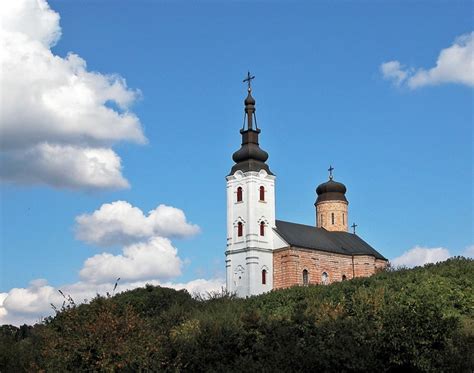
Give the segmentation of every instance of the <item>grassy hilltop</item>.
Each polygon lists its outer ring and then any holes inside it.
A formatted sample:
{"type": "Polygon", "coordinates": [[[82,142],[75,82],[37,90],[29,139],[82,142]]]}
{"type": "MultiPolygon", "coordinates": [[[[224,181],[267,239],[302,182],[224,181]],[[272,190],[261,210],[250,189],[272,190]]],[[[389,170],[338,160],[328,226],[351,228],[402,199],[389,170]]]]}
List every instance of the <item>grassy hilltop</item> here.
{"type": "Polygon", "coordinates": [[[474,260],[455,258],[442,263],[418,268],[383,272],[374,276],[323,286],[295,287],[245,299],[237,299],[228,295],[215,295],[206,300],[194,298],[185,291],[149,286],[109,297],[98,297],[88,304],[77,306],[70,304],[42,323],[31,327],[0,327],[0,372],[43,371],[57,372],[76,371],[250,371],[393,372],[474,372],[474,260]]]}

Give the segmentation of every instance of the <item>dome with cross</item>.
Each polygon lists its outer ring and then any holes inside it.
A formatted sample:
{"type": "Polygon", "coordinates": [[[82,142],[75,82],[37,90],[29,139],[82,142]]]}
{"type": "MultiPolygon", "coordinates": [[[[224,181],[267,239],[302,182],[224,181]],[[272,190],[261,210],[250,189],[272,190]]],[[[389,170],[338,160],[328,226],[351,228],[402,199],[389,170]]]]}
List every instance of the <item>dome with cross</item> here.
{"type": "Polygon", "coordinates": [[[347,190],[345,185],[339,182],[334,181],[332,172],[334,169],[331,165],[328,170],[329,172],[329,180],[326,182],[321,184],[317,187],[316,192],[318,196],[316,202],[316,204],[320,202],[327,201],[336,200],[348,202],[345,196],[347,190]]]}

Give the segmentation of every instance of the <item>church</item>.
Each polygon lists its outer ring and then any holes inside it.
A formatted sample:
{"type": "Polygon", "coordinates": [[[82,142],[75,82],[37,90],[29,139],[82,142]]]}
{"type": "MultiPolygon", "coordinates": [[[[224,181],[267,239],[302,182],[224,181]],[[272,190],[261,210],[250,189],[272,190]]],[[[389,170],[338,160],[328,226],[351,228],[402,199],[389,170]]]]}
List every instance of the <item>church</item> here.
{"type": "Polygon", "coordinates": [[[226,178],[227,182],[227,236],[226,259],[226,289],[240,297],[260,294],[271,290],[298,285],[327,284],[359,277],[370,276],[387,266],[388,260],[356,234],[348,232],[348,204],[345,185],[334,180],[332,167],[329,168],[329,179],[317,187],[315,207],[315,226],[311,226],[278,220],[275,215],[275,187],[276,177],[267,165],[268,153],[259,147],[259,135],[261,131],[257,126],[255,111],[255,100],[252,96],[251,77],[249,73],[245,81],[248,85],[248,94],[244,101],[245,109],[244,125],[240,131],[242,138],[241,148],[233,154],[234,164],[226,178]]]}

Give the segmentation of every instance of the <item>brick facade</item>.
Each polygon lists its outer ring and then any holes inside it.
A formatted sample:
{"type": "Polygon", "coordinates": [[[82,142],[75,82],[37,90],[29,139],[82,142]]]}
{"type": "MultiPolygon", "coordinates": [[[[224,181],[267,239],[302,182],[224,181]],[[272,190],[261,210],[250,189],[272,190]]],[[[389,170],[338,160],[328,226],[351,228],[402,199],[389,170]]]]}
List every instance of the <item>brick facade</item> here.
{"type": "Polygon", "coordinates": [[[361,255],[359,256],[349,256],[345,255],[292,247],[279,249],[274,251],[273,256],[273,289],[290,287],[296,285],[303,285],[303,271],[307,270],[308,284],[321,284],[325,282],[323,273],[327,273],[327,278],[326,283],[330,283],[340,281],[344,279],[351,279],[355,277],[367,277],[384,268],[387,264],[385,260],[376,259],[372,256],[361,255]]]}
{"type": "Polygon", "coordinates": [[[348,203],[344,201],[325,201],[317,203],[316,208],[316,226],[324,228],[329,231],[348,231],[348,203]]]}

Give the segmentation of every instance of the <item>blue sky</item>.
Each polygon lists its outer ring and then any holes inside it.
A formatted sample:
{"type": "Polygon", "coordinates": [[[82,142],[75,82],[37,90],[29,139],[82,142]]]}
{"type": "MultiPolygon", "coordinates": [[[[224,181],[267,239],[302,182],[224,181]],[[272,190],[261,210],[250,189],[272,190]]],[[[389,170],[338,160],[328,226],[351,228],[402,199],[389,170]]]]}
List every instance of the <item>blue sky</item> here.
{"type": "MultiPolygon", "coordinates": [[[[0,292],[8,293],[12,288],[27,288],[32,280],[45,279],[54,287],[75,283],[86,259],[106,251],[119,256],[121,246],[98,247],[75,238],[75,217],[97,211],[103,204],[123,200],[147,213],[162,203],[183,210],[188,220],[200,227],[200,234],[171,240],[184,264],[180,275],[170,280],[183,283],[196,279],[222,278],[224,274],[225,228],[225,178],[232,165],[231,154],[239,147],[245,89],[242,81],[248,69],[256,76],[253,87],[262,146],[270,155],[268,162],[276,176],[277,219],[314,225],[315,186],[326,180],[329,163],[335,167],[335,179],[347,185],[350,221],[358,223],[358,234],[391,260],[416,246],[448,250],[450,255],[460,255],[473,244],[473,99],[472,84],[442,80],[418,86],[409,85],[417,70],[434,68],[441,51],[454,45],[458,37],[472,32],[472,2],[448,2],[368,1],[276,2],[60,1],[48,1],[52,9],[60,15],[61,36],[51,52],[64,59],[70,51],[87,61],[87,71],[121,75],[130,89],[141,91],[129,109],[138,119],[148,143],[138,144],[124,139],[109,146],[121,157],[123,177],[129,181],[129,189],[59,187],[31,180],[1,183],[1,263],[0,292]],[[398,83],[380,68],[387,61],[400,61],[398,72],[408,74],[398,83]]],[[[112,99],[106,106],[116,109],[112,99]]]]}

